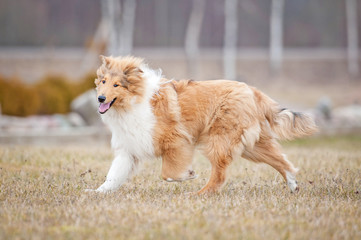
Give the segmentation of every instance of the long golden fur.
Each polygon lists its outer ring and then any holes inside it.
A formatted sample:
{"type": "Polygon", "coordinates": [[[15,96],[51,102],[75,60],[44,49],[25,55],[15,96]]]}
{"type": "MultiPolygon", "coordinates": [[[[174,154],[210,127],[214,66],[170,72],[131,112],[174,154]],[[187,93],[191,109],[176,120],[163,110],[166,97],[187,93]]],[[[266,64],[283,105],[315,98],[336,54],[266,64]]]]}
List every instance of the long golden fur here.
{"type": "Polygon", "coordinates": [[[292,191],[297,190],[297,186],[294,180],[294,175],[297,170],[284,156],[276,139],[291,139],[313,134],[317,129],[313,121],[309,116],[282,108],[273,100],[255,88],[239,82],[224,80],[203,81],[159,79],[158,88],[149,94],[143,69],[144,63],[143,59],[128,56],[115,58],[111,57],[102,57],[103,63],[97,72],[98,76],[96,81],[98,96],[104,95],[108,101],[115,99],[112,104],[111,108],[118,112],[128,112],[137,104],[143,101],[149,101],[156,120],[152,132],[154,155],[162,158],[162,178],[168,181],[179,181],[194,178],[195,174],[191,167],[195,148],[199,147],[212,165],[211,175],[209,181],[198,193],[212,192],[218,190],[226,180],[226,170],[234,158],[241,157],[258,163],[263,162],[275,168],[289,184],[292,191]]]}

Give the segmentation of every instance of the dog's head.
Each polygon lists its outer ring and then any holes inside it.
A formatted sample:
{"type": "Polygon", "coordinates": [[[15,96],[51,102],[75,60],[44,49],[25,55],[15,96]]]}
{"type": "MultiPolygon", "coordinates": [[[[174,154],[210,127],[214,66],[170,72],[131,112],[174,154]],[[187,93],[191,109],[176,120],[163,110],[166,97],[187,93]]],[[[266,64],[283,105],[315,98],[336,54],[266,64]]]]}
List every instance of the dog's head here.
{"type": "Polygon", "coordinates": [[[143,73],[141,67],[143,63],[143,59],[129,56],[125,57],[110,57],[100,56],[102,64],[97,71],[97,78],[95,81],[97,93],[97,97],[100,104],[99,109],[99,113],[103,114],[111,108],[115,108],[125,110],[131,108],[132,104],[140,102],[144,94],[144,82],[142,77],[143,73]]]}

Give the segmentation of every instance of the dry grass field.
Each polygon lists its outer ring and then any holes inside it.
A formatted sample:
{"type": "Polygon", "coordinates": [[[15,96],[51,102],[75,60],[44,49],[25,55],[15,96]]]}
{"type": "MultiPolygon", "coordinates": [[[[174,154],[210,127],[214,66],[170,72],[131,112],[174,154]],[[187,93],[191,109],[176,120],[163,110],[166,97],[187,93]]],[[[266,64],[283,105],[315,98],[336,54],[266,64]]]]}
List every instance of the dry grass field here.
{"type": "Polygon", "coordinates": [[[287,143],[283,144],[290,160],[300,168],[298,176],[300,192],[292,195],[278,173],[269,166],[254,164],[242,159],[235,161],[229,171],[229,180],[220,193],[209,196],[189,196],[185,193],[198,190],[206,182],[210,172],[210,165],[200,154],[195,157],[194,168],[199,175],[197,179],[181,183],[168,183],[160,179],[160,160],[145,162],[143,169],[117,192],[109,194],[84,193],[84,189],[97,187],[104,179],[111,162],[112,154],[109,148],[100,146],[82,147],[70,147],[66,146],[48,147],[0,146],[0,239],[361,239],[361,136],[334,138],[318,138],[287,143]]]}

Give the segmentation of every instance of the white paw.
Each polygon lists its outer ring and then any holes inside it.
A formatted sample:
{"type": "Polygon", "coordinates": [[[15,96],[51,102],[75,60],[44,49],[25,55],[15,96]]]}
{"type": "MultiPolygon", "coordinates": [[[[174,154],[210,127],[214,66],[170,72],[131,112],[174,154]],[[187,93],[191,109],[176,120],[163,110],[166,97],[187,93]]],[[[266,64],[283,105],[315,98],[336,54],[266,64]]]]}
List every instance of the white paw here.
{"type": "Polygon", "coordinates": [[[178,179],[168,178],[166,178],[165,181],[170,182],[180,182],[182,181],[194,179],[198,177],[198,175],[192,170],[187,170],[189,171],[185,173],[187,174],[183,177],[178,179]]]}
{"type": "Polygon", "coordinates": [[[95,192],[97,190],[93,189],[86,189],[83,191],[88,193],[91,192],[95,192]]]}
{"type": "Polygon", "coordinates": [[[86,189],[85,192],[91,192],[104,193],[108,193],[116,191],[119,187],[119,186],[111,184],[108,184],[112,182],[109,181],[104,183],[98,188],[96,189],[86,189]]]}
{"type": "Polygon", "coordinates": [[[195,174],[191,176],[186,180],[189,180],[198,178],[198,176],[199,175],[195,174]]]}
{"type": "Polygon", "coordinates": [[[96,189],[85,189],[84,193],[85,192],[90,193],[109,193],[115,191],[113,190],[108,190],[100,188],[96,189]]]}
{"type": "Polygon", "coordinates": [[[97,188],[99,189],[85,189],[85,192],[90,193],[107,193],[111,192],[111,190],[107,190],[109,191],[103,189],[97,188]]]}
{"type": "Polygon", "coordinates": [[[296,192],[300,191],[299,190],[295,176],[291,173],[287,171],[286,170],[287,183],[292,193],[296,192]]]}
{"type": "Polygon", "coordinates": [[[288,185],[292,193],[297,192],[299,191],[299,187],[298,187],[297,183],[292,183],[288,182],[288,185]]]}

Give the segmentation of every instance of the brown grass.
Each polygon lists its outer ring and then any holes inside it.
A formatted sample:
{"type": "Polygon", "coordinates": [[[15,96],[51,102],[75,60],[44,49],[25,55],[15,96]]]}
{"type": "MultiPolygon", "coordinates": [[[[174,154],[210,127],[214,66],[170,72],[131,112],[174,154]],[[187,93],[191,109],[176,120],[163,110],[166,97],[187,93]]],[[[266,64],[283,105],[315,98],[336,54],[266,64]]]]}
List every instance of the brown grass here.
{"type": "Polygon", "coordinates": [[[84,193],[85,188],[95,188],[103,181],[110,165],[111,149],[99,147],[44,147],[0,146],[0,239],[177,239],[361,239],[361,137],[314,139],[285,144],[285,151],[294,164],[300,168],[298,176],[300,192],[292,195],[279,174],[269,166],[251,163],[244,160],[235,161],[230,169],[228,182],[220,193],[210,196],[188,196],[184,193],[195,191],[205,184],[210,173],[208,162],[201,156],[196,157],[194,168],[200,176],[196,180],[180,183],[168,183],[160,179],[160,160],[147,162],[140,173],[114,193],[105,195],[84,193]]]}

